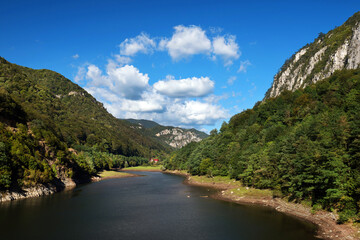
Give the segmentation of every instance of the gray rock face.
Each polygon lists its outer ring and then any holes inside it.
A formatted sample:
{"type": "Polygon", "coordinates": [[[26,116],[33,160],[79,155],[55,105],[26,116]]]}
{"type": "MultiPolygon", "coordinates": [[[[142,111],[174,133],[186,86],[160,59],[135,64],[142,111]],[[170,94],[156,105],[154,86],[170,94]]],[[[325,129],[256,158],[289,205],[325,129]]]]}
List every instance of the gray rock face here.
{"type": "Polygon", "coordinates": [[[1,193],[0,194],[0,202],[10,201],[20,199],[32,197],[37,197],[45,195],[49,195],[54,193],[56,192],[56,188],[54,186],[48,187],[42,186],[44,185],[40,185],[35,187],[30,188],[26,188],[24,189],[20,192],[14,192],[8,191],[1,193]]]}
{"type": "Polygon", "coordinates": [[[282,91],[287,90],[294,91],[332,75],[336,70],[349,69],[355,69],[360,67],[360,12],[358,12],[341,26],[329,32],[323,36],[319,36],[313,43],[302,48],[295,54],[284,64],[279,72],[275,75],[273,83],[271,87],[266,94],[265,99],[278,96],[282,91]]]}
{"type": "Polygon", "coordinates": [[[198,135],[190,130],[188,131],[178,128],[175,128],[171,129],[165,129],[155,135],[158,137],[166,137],[166,138],[165,142],[169,145],[175,148],[180,148],[186,145],[191,142],[198,142],[202,140],[198,135]]]}
{"type": "MultiPolygon", "coordinates": [[[[3,202],[10,201],[27,198],[43,196],[52,194],[57,192],[57,190],[56,186],[52,185],[45,186],[43,185],[38,185],[34,187],[24,188],[20,192],[14,191],[10,191],[0,192],[0,203],[3,202]]],[[[76,183],[72,180],[73,179],[67,178],[62,181],[65,187],[66,188],[72,188],[76,186],[76,183]]]]}

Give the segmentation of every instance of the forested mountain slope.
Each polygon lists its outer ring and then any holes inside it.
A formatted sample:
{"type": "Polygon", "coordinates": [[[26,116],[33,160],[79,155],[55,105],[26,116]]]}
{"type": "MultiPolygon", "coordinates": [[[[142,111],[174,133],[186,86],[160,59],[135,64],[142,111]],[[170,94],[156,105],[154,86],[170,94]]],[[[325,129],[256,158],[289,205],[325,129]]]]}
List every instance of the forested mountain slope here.
{"type": "MultiPolygon", "coordinates": [[[[148,156],[150,153],[150,148],[160,151],[166,150],[163,146],[133,130],[127,122],[122,120],[117,119],[107,112],[103,105],[94,98],[83,89],[69,80],[59,74],[49,70],[35,70],[12,64],[1,58],[0,61],[0,88],[5,92],[17,103],[22,107],[27,114],[30,121],[35,120],[41,120],[47,127],[51,127],[69,146],[80,145],[96,146],[99,148],[110,152],[127,156],[148,156]]],[[[13,118],[8,116],[8,121],[11,122],[13,118]]],[[[4,114],[3,118],[7,118],[4,114]]]]}
{"type": "Polygon", "coordinates": [[[181,169],[188,170],[191,174],[210,175],[229,175],[233,178],[237,179],[247,186],[272,189],[280,195],[287,196],[298,201],[310,200],[313,206],[321,207],[325,209],[335,209],[340,212],[340,222],[346,221],[349,217],[359,220],[360,198],[360,69],[336,71],[331,77],[293,92],[285,90],[277,97],[268,99],[255,105],[253,109],[247,110],[232,117],[228,124],[224,123],[219,132],[213,130],[210,136],[199,143],[192,143],[173,153],[167,160],[165,166],[169,169],[181,169]]]}
{"type": "Polygon", "coordinates": [[[17,187],[30,186],[38,184],[59,183],[63,185],[72,179],[76,181],[82,178],[88,178],[97,171],[105,168],[139,164],[149,158],[162,156],[171,149],[163,145],[157,141],[134,130],[128,122],[117,119],[107,112],[105,108],[93,97],[80,87],[59,74],[49,70],[35,70],[10,63],[4,59],[0,57],[0,190],[17,187]]]}

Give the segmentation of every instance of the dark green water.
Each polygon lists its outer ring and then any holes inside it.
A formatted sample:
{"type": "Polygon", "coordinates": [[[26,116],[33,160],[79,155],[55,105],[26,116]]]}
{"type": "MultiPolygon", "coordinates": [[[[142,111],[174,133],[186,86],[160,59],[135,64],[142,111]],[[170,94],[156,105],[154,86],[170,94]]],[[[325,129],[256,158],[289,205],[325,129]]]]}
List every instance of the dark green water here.
{"type": "Polygon", "coordinates": [[[225,240],[229,239],[258,240],[262,239],[307,240],[317,239],[314,236],[316,229],[313,225],[266,208],[245,206],[202,197],[209,194],[208,189],[184,185],[182,177],[154,172],[144,173],[143,177],[117,179],[110,179],[99,182],[81,186],[71,190],[44,197],[21,200],[0,204],[0,240],[45,239],[74,239],[79,240],[100,239],[133,240],[144,239],[148,240],[157,239],[197,239],[216,239],[225,240]]]}

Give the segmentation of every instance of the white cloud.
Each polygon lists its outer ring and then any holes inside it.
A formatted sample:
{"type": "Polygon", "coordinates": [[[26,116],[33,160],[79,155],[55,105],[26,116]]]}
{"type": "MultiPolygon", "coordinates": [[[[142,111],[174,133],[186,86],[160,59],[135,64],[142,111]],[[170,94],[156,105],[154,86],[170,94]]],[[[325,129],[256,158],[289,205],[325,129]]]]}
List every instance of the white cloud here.
{"type": "Polygon", "coordinates": [[[132,60],[131,58],[127,56],[115,55],[115,58],[118,63],[122,65],[125,64],[129,64],[132,60]]]}
{"type": "Polygon", "coordinates": [[[236,37],[232,35],[228,35],[227,37],[222,36],[218,36],[214,38],[212,43],[213,47],[213,53],[220,56],[224,59],[225,65],[226,66],[230,65],[234,62],[232,61],[237,59],[240,57],[240,53],[238,44],[235,42],[236,38],[236,37]]]}
{"type": "Polygon", "coordinates": [[[200,101],[170,98],[163,95],[159,94],[154,90],[149,90],[144,92],[139,100],[129,100],[115,94],[104,88],[95,87],[85,88],[91,94],[104,103],[105,108],[116,117],[121,118],[151,119],[161,124],[166,125],[189,127],[198,127],[205,125],[213,125],[218,121],[223,119],[229,117],[228,111],[215,103],[220,99],[225,97],[212,95],[204,102],[200,101]]]}
{"type": "Polygon", "coordinates": [[[199,128],[204,125],[213,125],[218,121],[229,117],[229,112],[216,103],[221,99],[228,97],[212,95],[204,99],[206,101],[194,100],[190,100],[183,98],[173,98],[159,93],[153,88],[149,88],[141,94],[141,98],[136,100],[123,98],[123,96],[115,93],[108,88],[104,87],[92,86],[85,89],[99,101],[103,102],[106,109],[115,116],[119,118],[127,118],[150,119],[164,125],[168,125],[188,127],[195,127],[199,128]]]}
{"type": "Polygon", "coordinates": [[[238,72],[242,72],[246,73],[248,65],[249,66],[251,66],[251,64],[249,60],[244,60],[246,61],[241,61],[240,64],[240,68],[239,66],[238,72]]]}
{"type": "Polygon", "coordinates": [[[109,85],[109,83],[108,79],[105,78],[107,77],[102,76],[102,71],[96,66],[92,64],[91,64],[87,66],[86,79],[91,80],[91,85],[98,86],[105,85],[109,85]]]}
{"type": "Polygon", "coordinates": [[[109,63],[107,69],[108,78],[111,82],[111,86],[110,88],[113,92],[121,94],[124,97],[130,99],[136,99],[140,98],[141,93],[148,87],[149,78],[147,74],[140,73],[138,69],[131,65],[126,65],[122,67],[117,67],[114,63],[109,63]]]}
{"type": "Polygon", "coordinates": [[[163,106],[160,104],[153,101],[139,100],[126,100],[122,102],[122,105],[120,109],[124,111],[135,112],[154,112],[163,111],[163,106]]]}
{"type": "MultiPolygon", "coordinates": [[[[229,117],[229,112],[217,103],[221,100],[231,97],[231,93],[220,96],[212,94],[215,83],[208,77],[194,77],[177,79],[170,75],[152,85],[149,84],[149,76],[130,64],[137,53],[151,54],[155,51],[165,50],[173,60],[179,60],[197,54],[205,54],[210,59],[215,61],[219,58],[224,61],[225,66],[231,65],[241,54],[235,36],[230,35],[218,36],[210,40],[205,31],[200,26],[186,26],[180,25],[174,27],[173,35],[169,38],[151,38],[147,35],[142,33],[134,38],[128,38],[119,45],[120,53],[113,56],[104,69],[92,64],[85,64],[78,68],[74,81],[79,82],[86,79],[86,90],[104,104],[107,110],[118,118],[135,118],[150,119],[165,125],[202,128],[205,124],[210,126],[229,117]]],[[[209,31],[212,37],[220,33],[222,29],[211,28],[209,31]]],[[[242,66],[238,71],[245,71],[250,62],[241,62],[242,66]]],[[[236,79],[236,75],[228,78],[228,84],[232,85],[236,79]]]]}
{"type": "Polygon", "coordinates": [[[208,96],[203,99],[208,103],[217,103],[221,100],[223,99],[227,99],[228,97],[228,95],[227,94],[219,95],[221,96],[212,94],[208,96]]]}
{"type": "Polygon", "coordinates": [[[80,55],[76,54],[71,57],[74,59],[78,59],[80,57],[78,56],[80,55]]]}
{"type": "Polygon", "coordinates": [[[162,80],[155,83],[153,87],[157,91],[162,94],[172,97],[200,97],[205,96],[213,91],[214,86],[214,82],[207,77],[201,77],[199,78],[195,77],[177,80],[175,80],[172,76],[168,76],[166,80],[162,80]]]}
{"type": "Polygon", "coordinates": [[[134,56],[136,53],[141,52],[146,54],[148,53],[152,53],[156,45],[155,41],[152,39],[147,35],[143,33],[142,33],[134,38],[126,39],[119,45],[120,47],[120,53],[121,55],[130,56],[134,56]]]}
{"type": "Polygon", "coordinates": [[[234,81],[235,82],[237,78],[236,76],[231,76],[230,78],[229,76],[228,82],[227,80],[228,85],[233,85],[234,81]]]}
{"type": "Polygon", "coordinates": [[[106,76],[103,75],[101,70],[97,66],[93,65],[88,65],[88,70],[86,74],[87,79],[91,80],[90,86],[107,87],[111,91],[116,94],[118,94],[125,98],[132,99],[139,99],[142,93],[148,86],[148,82],[149,78],[147,74],[140,73],[138,69],[131,65],[126,65],[120,68],[114,61],[109,61],[107,67],[106,76]]]}
{"type": "Polygon", "coordinates": [[[76,76],[75,75],[74,80],[77,84],[78,83],[84,79],[86,72],[85,67],[81,66],[82,67],[78,67],[78,70],[76,76]]]}
{"type": "Polygon", "coordinates": [[[220,106],[202,102],[198,101],[192,101],[186,101],[183,103],[175,103],[168,107],[167,115],[171,117],[172,121],[179,124],[188,125],[212,125],[217,121],[224,118],[228,117],[228,112],[220,106]]]}
{"type": "Polygon", "coordinates": [[[195,54],[205,53],[209,53],[211,50],[211,42],[206,35],[204,30],[197,26],[193,26],[186,27],[182,25],[174,26],[175,32],[170,40],[162,39],[159,44],[159,49],[167,49],[169,53],[173,60],[177,60],[188,57],[195,54]]]}
{"type": "Polygon", "coordinates": [[[129,112],[163,112],[166,101],[164,96],[158,94],[153,91],[144,92],[141,97],[142,98],[137,100],[127,99],[122,97],[105,88],[97,87],[90,87],[86,89],[90,94],[94,96],[99,100],[105,102],[105,106],[108,110],[108,111],[116,116],[123,117],[122,114],[129,112]]]}
{"type": "Polygon", "coordinates": [[[85,87],[85,90],[97,99],[102,102],[106,101],[107,102],[111,102],[115,103],[120,102],[122,98],[118,95],[112,92],[106,88],[102,87],[96,87],[90,86],[92,87],[85,87]]]}

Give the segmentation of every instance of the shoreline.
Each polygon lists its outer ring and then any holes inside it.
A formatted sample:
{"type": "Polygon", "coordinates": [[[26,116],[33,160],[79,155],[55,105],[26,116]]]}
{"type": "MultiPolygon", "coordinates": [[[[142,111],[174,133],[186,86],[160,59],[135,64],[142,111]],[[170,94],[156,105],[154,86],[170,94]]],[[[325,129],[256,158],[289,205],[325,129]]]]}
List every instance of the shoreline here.
{"type": "Polygon", "coordinates": [[[322,210],[314,212],[313,213],[311,207],[304,206],[303,204],[293,203],[287,201],[280,198],[276,198],[265,196],[260,197],[258,196],[253,197],[251,196],[239,196],[234,193],[235,189],[239,190],[239,186],[235,186],[233,179],[227,183],[207,182],[200,182],[194,179],[190,174],[176,170],[174,171],[163,171],[164,173],[185,176],[184,184],[195,186],[207,187],[219,190],[214,194],[209,196],[212,198],[244,205],[253,205],[269,207],[277,211],[299,219],[313,223],[318,227],[316,237],[326,240],[333,240],[337,239],[348,240],[356,240],[360,239],[360,231],[349,224],[337,224],[336,222],[337,216],[333,213],[322,210]]]}
{"type": "MultiPolygon", "coordinates": [[[[118,170],[112,171],[115,172],[122,173],[118,175],[104,176],[99,176],[102,174],[100,173],[96,176],[91,177],[88,181],[83,182],[78,180],[77,182],[72,179],[66,178],[68,179],[61,180],[61,185],[51,184],[41,184],[31,187],[29,187],[17,190],[7,190],[0,193],[0,204],[5,202],[9,202],[18,200],[23,199],[38,197],[50,195],[60,192],[72,189],[84,183],[93,182],[98,182],[102,180],[114,178],[119,178],[138,177],[142,175],[127,173],[125,176],[125,173],[118,170]]],[[[111,170],[106,172],[112,172],[111,170]]]]}
{"type": "MultiPolygon", "coordinates": [[[[216,189],[216,193],[209,196],[215,199],[246,205],[255,205],[269,207],[275,210],[299,219],[313,223],[318,227],[316,237],[326,240],[333,240],[337,239],[350,240],[360,240],[360,230],[359,230],[350,224],[337,224],[336,222],[337,216],[333,213],[322,210],[313,212],[311,208],[302,204],[289,202],[280,198],[274,198],[267,194],[262,196],[260,195],[251,196],[237,195],[235,190],[246,189],[250,189],[245,187],[239,187],[239,182],[230,179],[225,182],[221,182],[209,181],[209,178],[204,177],[192,176],[184,171],[174,170],[146,169],[147,170],[133,169],[115,170],[114,172],[122,174],[107,176],[97,176],[92,178],[90,182],[96,182],[107,179],[118,178],[138,177],[143,175],[128,173],[124,175],[125,171],[134,172],[160,172],[166,174],[177,175],[185,177],[183,183],[187,185],[205,187],[216,189]]],[[[60,190],[53,186],[46,186],[40,185],[32,188],[24,189],[20,192],[10,191],[0,193],[0,203],[21,199],[49,195],[64,190],[73,188],[77,186],[74,181],[66,181],[66,187],[60,190]]]]}

